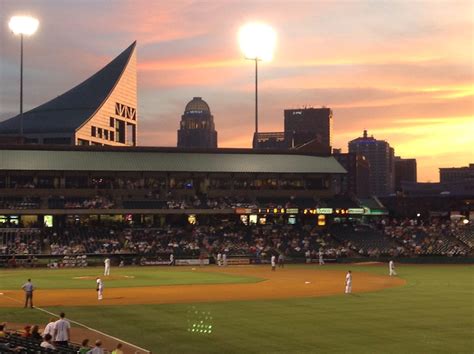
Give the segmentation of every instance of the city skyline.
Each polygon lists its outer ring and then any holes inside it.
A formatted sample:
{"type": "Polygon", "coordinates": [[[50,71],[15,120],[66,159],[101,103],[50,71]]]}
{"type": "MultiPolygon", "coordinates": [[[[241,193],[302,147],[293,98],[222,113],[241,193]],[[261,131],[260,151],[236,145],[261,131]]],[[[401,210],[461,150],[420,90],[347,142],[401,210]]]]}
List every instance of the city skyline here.
{"type": "Polygon", "coordinates": [[[0,4],[0,55],[0,121],[18,114],[19,42],[7,27],[9,16],[28,13],[40,19],[40,29],[32,38],[25,38],[24,110],[28,110],[56,96],[85,79],[106,64],[133,40],[137,39],[139,116],[139,145],[174,146],[183,108],[192,97],[199,96],[210,104],[219,136],[219,147],[251,147],[254,124],[253,67],[240,53],[237,38],[238,27],[249,21],[258,20],[272,25],[278,34],[277,49],[272,62],[262,64],[259,71],[260,131],[282,131],[283,109],[327,106],[334,110],[333,146],[347,151],[347,142],[356,138],[366,129],[378,139],[388,141],[398,156],[417,159],[419,181],[439,181],[438,167],[465,166],[474,160],[471,135],[474,130],[472,76],[472,2],[465,2],[411,3],[402,1],[390,3],[356,2],[295,2],[289,7],[288,2],[240,1],[205,2],[183,1],[145,6],[145,2],[117,1],[113,3],[86,1],[68,4],[53,0],[41,2],[2,0],[0,4]]]}

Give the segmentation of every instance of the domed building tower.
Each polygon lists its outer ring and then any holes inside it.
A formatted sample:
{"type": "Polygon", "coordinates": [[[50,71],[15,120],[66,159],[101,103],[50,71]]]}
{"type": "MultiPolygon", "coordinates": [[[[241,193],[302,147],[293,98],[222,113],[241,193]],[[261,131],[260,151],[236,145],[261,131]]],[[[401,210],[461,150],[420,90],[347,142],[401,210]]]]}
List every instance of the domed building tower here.
{"type": "Polygon", "coordinates": [[[180,128],[178,131],[178,142],[177,146],[181,148],[217,148],[217,132],[215,128],[213,117],[210,111],[209,105],[200,97],[194,97],[186,106],[180,124],[180,128]]]}

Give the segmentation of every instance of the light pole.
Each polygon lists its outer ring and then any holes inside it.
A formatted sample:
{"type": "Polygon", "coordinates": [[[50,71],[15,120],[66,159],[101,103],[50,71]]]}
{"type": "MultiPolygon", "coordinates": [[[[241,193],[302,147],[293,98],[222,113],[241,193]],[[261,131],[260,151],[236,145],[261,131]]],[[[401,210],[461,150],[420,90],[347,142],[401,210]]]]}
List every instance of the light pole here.
{"type": "Polygon", "coordinates": [[[247,60],[251,60],[255,61],[255,133],[258,133],[258,61],[262,60],[257,57],[254,58],[246,58],[247,60]]]}
{"type": "Polygon", "coordinates": [[[23,135],[23,39],[24,35],[29,36],[33,34],[37,31],[39,25],[39,21],[35,18],[28,16],[13,16],[9,22],[9,27],[15,35],[20,35],[20,42],[21,46],[20,61],[20,123],[19,132],[21,138],[23,135]]]}
{"type": "Polygon", "coordinates": [[[250,23],[243,26],[239,31],[239,40],[241,49],[244,54],[246,59],[255,61],[255,137],[258,132],[258,61],[271,61],[276,42],[276,33],[271,27],[265,24],[257,23],[250,23]]]}

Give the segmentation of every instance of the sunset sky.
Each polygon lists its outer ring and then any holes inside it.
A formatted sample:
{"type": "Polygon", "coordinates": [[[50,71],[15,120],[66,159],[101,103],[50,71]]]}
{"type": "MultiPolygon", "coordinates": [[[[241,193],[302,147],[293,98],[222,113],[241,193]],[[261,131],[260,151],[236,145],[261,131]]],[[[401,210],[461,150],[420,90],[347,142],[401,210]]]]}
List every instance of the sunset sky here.
{"type": "Polygon", "coordinates": [[[132,42],[137,39],[139,106],[139,145],[176,146],[179,121],[187,102],[194,96],[201,96],[210,105],[218,133],[219,147],[250,147],[254,125],[254,69],[251,62],[244,60],[237,41],[238,27],[250,21],[264,22],[272,26],[279,35],[273,61],[261,64],[259,72],[260,131],[283,131],[283,109],[326,106],[333,109],[333,146],[347,151],[347,141],[359,137],[365,128],[378,139],[387,140],[399,156],[418,159],[418,181],[439,181],[438,167],[464,166],[474,162],[474,90],[473,86],[474,32],[474,1],[395,1],[321,1],[217,0],[199,1],[44,0],[40,1],[0,0],[0,121],[13,116],[19,111],[19,39],[8,30],[8,20],[12,15],[29,14],[40,19],[40,28],[34,36],[25,40],[24,106],[26,111],[57,96],[87,78],[109,62],[132,42]]]}

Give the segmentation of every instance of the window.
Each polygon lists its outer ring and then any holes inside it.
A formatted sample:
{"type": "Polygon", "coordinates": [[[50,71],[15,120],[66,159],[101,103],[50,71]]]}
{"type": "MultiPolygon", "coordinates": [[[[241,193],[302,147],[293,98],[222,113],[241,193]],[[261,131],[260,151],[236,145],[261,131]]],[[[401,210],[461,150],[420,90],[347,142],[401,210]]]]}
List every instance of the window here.
{"type": "Polygon", "coordinates": [[[82,139],[78,139],[78,145],[89,145],[89,141],[87,140],[82,139]]]}
{"type": "Polygon", "coordinates": [[[110,117],[109,124],[110,127],[114,127],[115,126],[114,119],[113,117],[110,117]]]}
{"type": "Polygon", "coordinates": [[[109,138],[109,131],[108,130],[104,130],[104,139],[108,140],[109,138]]]}
{"type": "Polygon", "coordinates": [[[117,119],[115,121],[115,141],[122,143],[125,143],[125,122],[117,119]]]}
{"type": "Polygon", "coordinates": [[[98,137],[101,138],[103,137],[102,132],[102,128],[98,128],[98,137]]]}
{"type": "Polygon", "coordinates": [[[115,141],[115,136],[113,135],[115,135],[113,131],[110,131],[110,132],[109,136],[111,141],[115,141]]]}
{"type": "Polygon", "coordinates": [[[91,136],[95,137],[96,135],[96,128],[97,127],[93,126],[91,128],[91,136]]]}

